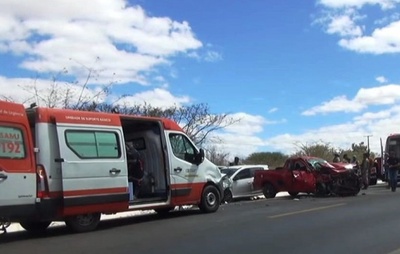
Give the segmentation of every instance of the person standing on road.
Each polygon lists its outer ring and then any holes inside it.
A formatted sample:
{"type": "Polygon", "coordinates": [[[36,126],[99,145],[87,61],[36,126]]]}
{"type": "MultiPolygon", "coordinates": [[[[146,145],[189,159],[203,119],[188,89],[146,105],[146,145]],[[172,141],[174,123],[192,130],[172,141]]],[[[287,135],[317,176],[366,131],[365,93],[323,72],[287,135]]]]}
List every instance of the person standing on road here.
{"type": "Polygon", "coordinates": [[[333,162],[335,163],[336,162],[340,162],[340,158],[339,154],[335,153],[334,155],[333,162]]]}
{"type": "Polygon", "coordinates": [[[395,156],[394,150],[389,152],[389,157],[387,161],[387,167],[389,171],[389,179],[390,185],[392,192],[394,192],[396,191],[397,183],[397,175],[399,167],[400,166],[399,161],[395,156]]]}
{"type": "Polygon", "coordinates": [[[347,154],[344,154],[343,157],[343,162],[350,163],[351,161],[347,154]]]}
{"type": "Polygon", "coordinates": [[[368,154],[367,152],[363,154],[363,159],[361,163],[361,173],[363,185],[363,189],[367,189],[369,185],[369,170],[370,168],[368,154]]]}

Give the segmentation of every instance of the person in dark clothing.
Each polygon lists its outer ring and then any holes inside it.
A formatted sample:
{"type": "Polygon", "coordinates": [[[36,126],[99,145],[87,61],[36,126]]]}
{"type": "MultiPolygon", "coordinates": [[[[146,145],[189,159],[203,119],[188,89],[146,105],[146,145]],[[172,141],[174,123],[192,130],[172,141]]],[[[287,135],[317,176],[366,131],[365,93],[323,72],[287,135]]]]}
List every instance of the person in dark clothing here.
{"type": "Polygon", "coordinates": [[[131,145],[126,144],[126,150],[128,166],[128,181],[133,183],[135,196],[139,196],[138,195],[144,176],[144,172],[142,164],[140,157],[140,153],[131,145]]]}
{"type": "Polygon", "coordinates": [[[395,156],[394,150],[389,152],[389,157],[387,161],[387,167],[389,171],[389,177],[390,185],[392,192],[395,192],[397,187],[397,174],[400,166],[399,161],[395,156]]]}
{"type": "Polygon", "coordinates": [[[350,163],[351,163],[351,161],[347,154],[344,154],[343,157],[343,162],[350,163]]]}
{"type": "Polygon", "coordinates": [[[331,161],[335,163],[337,162],[340,162],[340,156],[337,152],[336,154],[335,152],[333,160],[331,161]]]}
{"type": "Polygon", "coordinates": [[[361,163],[361,172],[363,187],[363,189],[368,189],[369,183],[369,174],[370,166],[369,153],[367,152],[363,154],[363,159],[361,163]]]}

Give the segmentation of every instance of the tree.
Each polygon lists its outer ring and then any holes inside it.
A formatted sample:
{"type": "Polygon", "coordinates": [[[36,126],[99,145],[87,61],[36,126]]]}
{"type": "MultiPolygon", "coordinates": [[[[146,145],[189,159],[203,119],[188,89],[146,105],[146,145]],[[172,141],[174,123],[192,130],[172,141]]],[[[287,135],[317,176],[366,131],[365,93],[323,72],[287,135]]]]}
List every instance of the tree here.
{"type": "Polygon", "coordinates": [[[297,156],[313,156],[318,157],[324,159],[328,161],[331,161],[335,153],[341,154],[341,150],[340,149],[336,149],[329,144],[322,141],[318,141],[320,142],[315,142],[311,144],[304,144],[300,143],[296,144],[299,149],[294,155],[297,156]]]}
{"type": "MultiPolygon", "coordinates": [[[[137,104],[133,106],[122,105],[117,103],[121,98],[127,97],[121,94],[114,102],[109,102],[113,81],[103,86],[92,89],[89,86],[91,79],[95,79],[98,73],[95,69],[82,66],[86,68],[87,74],[82,84],[77,81],[71,83],[58,81],[69,73],[66,68],[52,77],[50,86],[42,86],[38,81],[37,77],[32,85],[21,87],[32,96],[23,102],[40,106],[55,108],[65,108],[77,110],[107,112],[111,112],[115,109],[124,114],[157,117],[163,117],[171,119],[178,123],[195,144],[201,146],[207,142],[216,140],[209,140],[209,134],[215,132],[240,121],[240,119],[235,119],[226,113],[218,114],[212,113],[208,105],[203,103],[190,105],[178,106],[176,105],[165,108],[153,106],[149,104],[137,104]]],[[[10,101],[17,101],[13,98],[3,96],[3,99],[10,101]]]]}
{"type": "Polygon", "coordinates": [[[215,142],[219,142],[218,137],[214,138],[217,140],[208,140],[209,134],[217,131],[240,121],[240,119],[236,119],[225,113],[221,114],[212,114],[208,104],[203,103],[190,105],[176,106],[176,105],[165,108],[153,106],[149,104],[137,104],[133,106],[120,105],[114,106],[115,105],[105,103],[97,104],[94,102],[81,109],[86,110],[106,112],[110,112],[114,109],[123,114],[132,115],[137,115],[155,117],[163,117],[171,119],[178,123],[189,137],[193,140],[196,145],[201,146],[207,141],[215,142]]]}
{"type": "MultiPolygon", "coordinates": [[[[111,88],[115,82],[111,80],[108,84],[95,88],[97,89],[90,89],[89,85],[92,79],[96,79],[99,74],[98,71],[91,67],[82,66],[86,69],[86,75],[81,84],[78,80],[71,82],[61,81],[62,79],[67,80],[68,70],[65,68],[51,77],[50,84],[48,85],[38,83],[39,76],[36,76],[32,84],[23,86],[19,85],[19,87],[30,95],[28,98],[24,98],[21,103],[26,104],[35,104],[38,106],[42,106],[52,108],[67,108],[79,110],[82,110],[93,104],[98,104],[105,100],[111,93],[111,88]]],[[[9,96],[2,96],[0,98],[9,101],[19,101],[14,98],[9,96]]],[[[122,98],[124,96],[120,96],[118,99],[122,98]]]]}
{"type": "Polygon", "coordinates": [[[229,164],[229,153],[227,153],[219,151],[217,147],[215,146],[211,146],[206,150],[207,152],[207,158],[212,162],[217,165],[224,166],[228,166],[229,164]]]}
{"type": "Polygon", "coordinates": [[[288,156],[280,152],[256,152],[258,153],[253,153],[248,156],[243,163],[248,164],[265,164],[269,166],[269,168],[275,168],[281,166],[283,166],[284,163],[288,157],[288,156]]]}

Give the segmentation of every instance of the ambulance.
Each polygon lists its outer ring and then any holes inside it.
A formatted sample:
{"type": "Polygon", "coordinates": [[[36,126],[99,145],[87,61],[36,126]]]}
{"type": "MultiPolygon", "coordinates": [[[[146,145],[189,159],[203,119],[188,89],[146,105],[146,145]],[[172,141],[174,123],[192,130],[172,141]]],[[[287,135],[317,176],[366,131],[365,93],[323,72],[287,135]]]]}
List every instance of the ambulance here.
{"type": "Polygon", "coordinates": [[[4,230],[7,225],[16,222],[29,232],[36,233],[44,231],[54,221],[64,221],[67,227],[76,232],[86,232],[96,229],[103,214],[112,214],[135,210],[153,210],[163,215],[177,206],[190,205],[198,206],[202,212],[209,213],[218,211],[221,202],[223,181],[219,168],[204,157],[204,149],[198,149],[177,123],[169,119],[106,113],[47,108],[32,106],[26,109],[22,104],[0,101],[0,224],[4,230]],[[140,179],[132,180],[127,151],[129,147],[138,153],[140,179]]]}

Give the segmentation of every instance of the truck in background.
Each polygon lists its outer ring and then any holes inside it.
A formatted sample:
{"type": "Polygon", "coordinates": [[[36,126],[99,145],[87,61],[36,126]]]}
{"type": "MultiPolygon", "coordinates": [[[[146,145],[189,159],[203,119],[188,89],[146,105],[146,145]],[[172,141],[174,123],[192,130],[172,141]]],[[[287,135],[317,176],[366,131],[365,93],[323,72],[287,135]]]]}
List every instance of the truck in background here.
{"type": "Polygon", "coordinates": [[[163,118],[141,117],[107,113],[33,107],[27,109],[21,104],[0,101],[0,225],[7,225],[11,222],[18,222],[26,230],[32,232],[44,231],[52,221],[64,221],[69,228],[76,232],[95,230],[102,215],[134,210],[154,210],[159,213],[167,213],[176,206],[189,205],[197,205],[201,211],[208,213],[217,211],[220,205],[222,194],[222,177],[218,167],[205,158],[203,149],[198,149],[178,125],[171,120],[163,118]],[[126,147],[134,148],[139,154],[141,179],[132,180],[126,147]]]}

